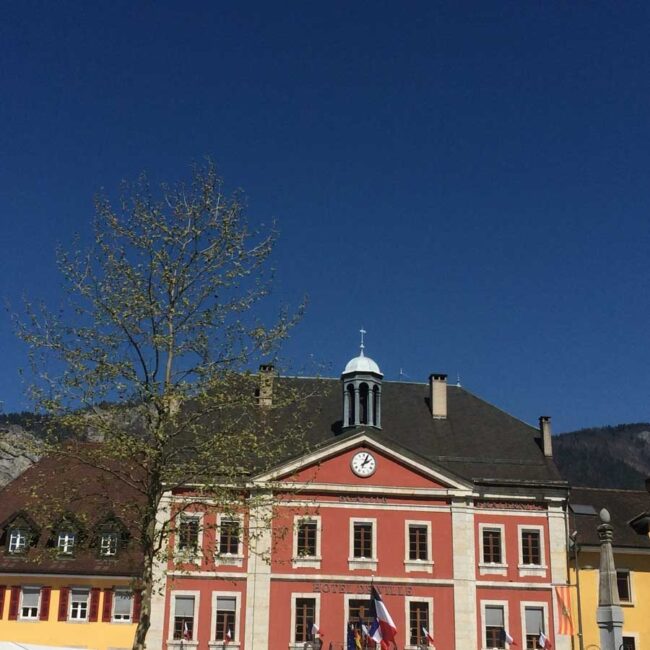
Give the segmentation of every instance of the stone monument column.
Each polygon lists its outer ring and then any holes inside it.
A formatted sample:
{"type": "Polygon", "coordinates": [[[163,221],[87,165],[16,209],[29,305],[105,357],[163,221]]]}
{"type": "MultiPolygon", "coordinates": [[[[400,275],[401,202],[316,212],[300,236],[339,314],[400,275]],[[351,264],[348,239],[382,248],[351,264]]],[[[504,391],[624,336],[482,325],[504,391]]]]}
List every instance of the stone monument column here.
{"type": "Polygon", "coordinates": [[[601,523],[597,528],[600,544],[599,594],[597,613],[597,622],[600,632],[600,650],[621,650],[623,642],[622,638],[623,612],[620,603],[617,584],[617,579],[612,548],[613,528],[610,523],[611,519],[608,511],[603,508],[600,512],[601,523]]]}

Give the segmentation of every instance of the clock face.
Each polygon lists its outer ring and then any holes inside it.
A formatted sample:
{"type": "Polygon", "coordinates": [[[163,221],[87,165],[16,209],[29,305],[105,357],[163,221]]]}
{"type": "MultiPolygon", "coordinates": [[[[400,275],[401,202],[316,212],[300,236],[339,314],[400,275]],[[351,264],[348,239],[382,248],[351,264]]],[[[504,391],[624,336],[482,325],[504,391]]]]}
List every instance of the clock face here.
{"type": "Polygon", "coordinates": [[[368,477],[375,473],[376,467],[376,461],[374,457],[371,453],[364,451],[355,454],[351,461],[351,469],[357,476],[364,477],[368,477]]]}

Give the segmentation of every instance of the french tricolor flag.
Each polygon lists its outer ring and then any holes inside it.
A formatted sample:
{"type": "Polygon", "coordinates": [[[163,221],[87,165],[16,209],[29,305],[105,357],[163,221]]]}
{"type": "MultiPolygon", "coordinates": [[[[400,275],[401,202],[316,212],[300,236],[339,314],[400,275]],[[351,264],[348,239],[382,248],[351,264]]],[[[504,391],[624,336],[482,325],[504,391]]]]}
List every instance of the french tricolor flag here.
{"type": "MultiPolygon", "coordinates": [[[[376,619],[381,636],[381,640],[385,642],[394,642],[397,631],[397,629],[377,589],[372,585],[371,592],[371,607],[376,619]]],[[[378,640],[373,636],[374,641],[378,640]]]]}
{"type": "Polygon", "coordinates": [[[424,627],[422,627],[422,631],[424,635],[428,645],[432,645],[435,649],[434,643],[434,641],[433,637],[428,630],[424,627]]]}

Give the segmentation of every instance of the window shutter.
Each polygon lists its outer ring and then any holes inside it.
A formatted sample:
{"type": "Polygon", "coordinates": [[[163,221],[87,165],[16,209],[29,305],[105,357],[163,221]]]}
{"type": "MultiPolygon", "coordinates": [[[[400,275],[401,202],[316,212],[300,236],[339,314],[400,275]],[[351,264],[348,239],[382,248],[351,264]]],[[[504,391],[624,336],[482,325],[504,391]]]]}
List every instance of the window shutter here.
{"type": "Polygon", "coordinates": [[[68,606],[69,594],[69,588],[65,587],[61,587],[59,593],[58,621],[66,621],[67,619],[68,606]]]}
{"type": "Polygon", "coordinates": [[[2,619],[3,615],[5,598],[6,588],[6,586],[0,586],[0,619],[2,619]]]}
{"type": "Polygon", "coordinates": [[[51,594],[51,586],[46,586],[41,589],[40,611],[39,614],[39,619],[46,622],[49,618],[49,614],[51,594]]]}
{"type": "Polygon", "coordinates": [[[102,622],[111,622],[112,612],[113,589],[104,589],[104,595],[102,615],[102,622]]]}
{"type": "Polygon", "coordinates": [[[98,620],[99,604],[99,600],[100,588],[91,588],[90,593],[89,622],[95,622],[98,620]]]}
{"type": "Polygon", "coordinates": [[[17,620],[19,607],[20,593],[21,590],[19,586],[12,586],[11,589],[10,598],[9,613],[8,620],[17,620]]]}
{"type": "Polygon", "coordinates": [[[140,590],[136,590],[133,594],[133,614],[132,619],[133,623],[139,623],[141,614],[142,594],[140,590]]]}

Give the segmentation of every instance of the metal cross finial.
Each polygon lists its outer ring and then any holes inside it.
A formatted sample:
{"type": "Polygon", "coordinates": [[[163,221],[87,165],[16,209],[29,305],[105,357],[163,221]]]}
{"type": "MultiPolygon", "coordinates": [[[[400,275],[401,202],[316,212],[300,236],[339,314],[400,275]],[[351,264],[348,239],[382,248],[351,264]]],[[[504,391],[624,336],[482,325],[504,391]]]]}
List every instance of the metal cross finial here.
{"type": "Polygon", "coordinates": [[[364,347],[365,349],[364,342],[364,335],[367,333],[365,329],[361,328],[359,331],[361,335],[360,353],[360,357],[364,355],[364,347]]]}

